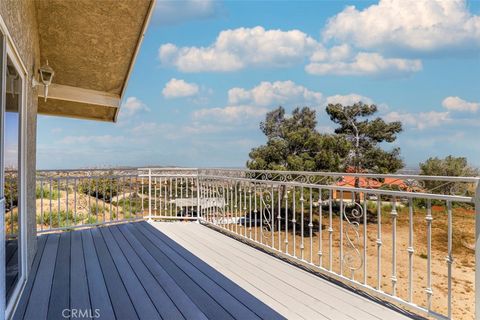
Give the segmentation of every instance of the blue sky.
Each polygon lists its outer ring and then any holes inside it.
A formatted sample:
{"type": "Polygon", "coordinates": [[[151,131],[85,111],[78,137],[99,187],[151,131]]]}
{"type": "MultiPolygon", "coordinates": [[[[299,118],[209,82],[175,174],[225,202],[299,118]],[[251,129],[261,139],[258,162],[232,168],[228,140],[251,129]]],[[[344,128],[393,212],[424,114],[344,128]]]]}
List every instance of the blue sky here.
{"type": "Polygon", "coordinates": [[[281,105],[289,111],[298,106],[311,106],[317,110],[318,130],[330,133],[335,128],[323,110],[330,101],[349,104],[359,100],[379,105],[379,115],[388,120],[401,120],[405,128],[394,145],[400,147],[407,166],[414,167],[430,156],[465,155],[473,165],[480,166],[480,145],[477,141],[480,124],[480,1],[418,1],[386,0],[381,1],[231,1],[223,2],[201,1],[159,1],[130,79],[119,120],[116,124],[43,116],[38,116],[37,165],[38,169],[161,165],[241,167],[245,165],[250,149],[266,142],[257,126],[267,111],[281,105]]]}

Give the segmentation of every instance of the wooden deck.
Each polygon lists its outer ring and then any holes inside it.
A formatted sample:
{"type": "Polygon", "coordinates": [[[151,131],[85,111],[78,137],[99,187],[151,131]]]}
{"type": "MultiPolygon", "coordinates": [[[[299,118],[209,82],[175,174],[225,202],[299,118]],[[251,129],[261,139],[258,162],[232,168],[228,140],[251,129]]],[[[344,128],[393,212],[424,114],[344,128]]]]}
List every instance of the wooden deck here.
{"type": "Polygon", "coordinates": [[[91,310],[89,314],[94,316],[97,309],[101,319],[281,319],[402,319],[406,316],[266,254],[204,226],[194,223],[154,223],[139,222],[99,228],[39,236],[38,249],[29,278],[13,319],[62,319],[63,310],[91,310]]]}

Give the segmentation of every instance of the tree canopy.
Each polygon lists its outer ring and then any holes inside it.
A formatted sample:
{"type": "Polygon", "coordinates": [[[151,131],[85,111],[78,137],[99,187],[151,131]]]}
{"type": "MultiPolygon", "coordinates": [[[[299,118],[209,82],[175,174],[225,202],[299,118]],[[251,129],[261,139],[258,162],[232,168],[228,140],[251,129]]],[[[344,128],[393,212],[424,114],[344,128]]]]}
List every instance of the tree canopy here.
{"type": "Polygon", "coordinates": [[[247,163],[247,167],[251,169],[264,170],[284,170],[307,171],[337,171],[343,169],[344,158],[348,155],[349,149],[349,144],[347,140],[341,137],[336,137],[332,135],[319,133],[316,129],[317,124],[315,111],[307,107],[294,109],[290,117],[286,117],[285,110],[282,106],[266,114],[266,119],[260,123],[260,128],[267,138],[267,144],[252,149],[249,155],[250,159],[247,163]]]}
{"type": "Polygon", "coordinates": [[[468,164],[467,158],[463,157],[457,157],[450,155],[444,158],[430,157],[426,161],[419,164],[421,172],[421,175],[444,176],[476,176],[479,174],[479,170],[472,167],[468,164]]]}
{"type": "Polygon", "coordinates": [[[353,167],[355,172],[360,172],[365,170],[384,173],[393,172],[403,167],[403,162],[400,157],[400,151],[397,147],[390,151],[384,151],[378,143],[395,141],[397,133],[402,132],[401,123],[397,122],[387,123],[380,118],[370,119],[370,117],[378,111],[376,106],[359,103],[352,106],[343,106],[339,104],[330,104],[327,108],[327,112],[333,122],[339,125],[334,134],[320,133],[317,129],[316,111],[307,107],[294,109],[290,116],[286,115],[284,107],[280,107],[267,113],[265,120],[260,123],[260,128],[267,138],[266,144],[252,149],[249,155],[250,159],[247,163],[247,167],[251,169],[264,170],[325,171],[344,171],[353,167]]]}
{"type": "Polygon", "coordinates": [[[346,165],[351,168],[356,172],[370,171],[380,173],[386,173],[395,172],[404,166],[403,162],[400,156],[400,148],[395,148],[389,152],[384,150],[378,145],[381,143],[391,143],[395,141],[398,133],[402,132],[402,126],[401,122],[385,122],[381,117],[371,118],[377,113],[378,109],[374,104],[370,105],[359,102],[349,106],[344,106],[340,104],[328,104],[326,111],[332,121],[339,125],[335,130],[336,134],[343,136],[350,142],[351,149],[346,160],[346,165]]]}

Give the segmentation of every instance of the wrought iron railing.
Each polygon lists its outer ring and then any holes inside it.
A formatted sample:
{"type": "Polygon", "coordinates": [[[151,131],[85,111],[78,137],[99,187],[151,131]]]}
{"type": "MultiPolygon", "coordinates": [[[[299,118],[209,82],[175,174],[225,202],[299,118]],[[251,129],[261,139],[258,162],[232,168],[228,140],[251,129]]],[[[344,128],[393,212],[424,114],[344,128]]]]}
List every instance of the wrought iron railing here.
{"type": "Polygon", "coordinates": [[[463,318],[474,313],[474,309],[479,307],[477,290],[480,272],[475,267],[480,255],[475,249],[480,239],[480,196],[479,177],[438,177],[428,176],[242,170],[236,169],[149,168],[143,168],[135,172],[100,173],[55,175],[45,174],[37,180],[37,214],[39,232],[140,219],[173,220],[195,220],[254,244],[370,294],[427,315],[439,318],[463,318]]]}

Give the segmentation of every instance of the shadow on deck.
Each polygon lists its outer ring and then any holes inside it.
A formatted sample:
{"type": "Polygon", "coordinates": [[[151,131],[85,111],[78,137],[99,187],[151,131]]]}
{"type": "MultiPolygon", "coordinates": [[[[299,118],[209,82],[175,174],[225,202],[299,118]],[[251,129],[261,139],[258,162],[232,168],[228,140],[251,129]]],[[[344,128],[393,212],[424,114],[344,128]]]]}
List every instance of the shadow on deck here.
{"type": "Polygon", "coordinates": [[[13,319],[51,319],[74,318],[127,319],[330,319],[401,319],[405,316],[390,309],[263,253],[206,227],[195,223],[157,223],[138,222],[99,228],[39,236],[37,253],[34,260],[31,272],[13,319]]]}

